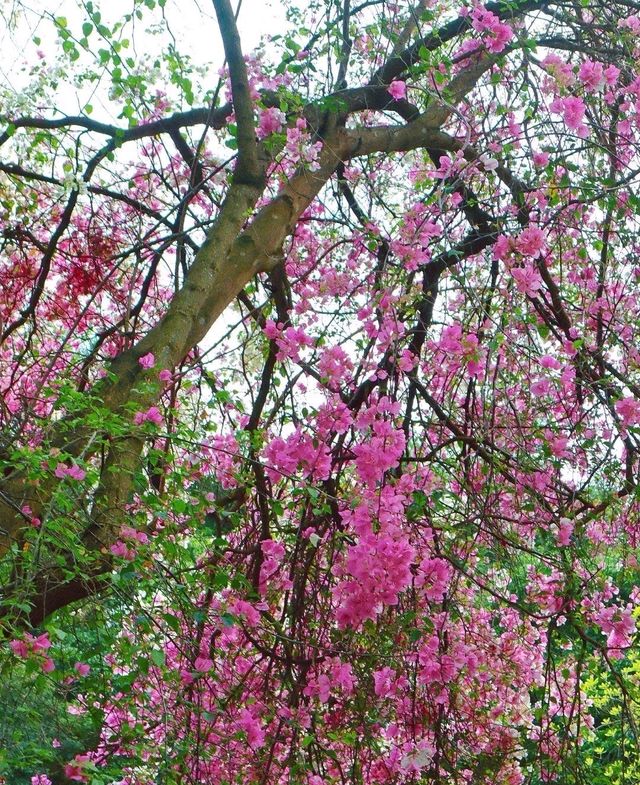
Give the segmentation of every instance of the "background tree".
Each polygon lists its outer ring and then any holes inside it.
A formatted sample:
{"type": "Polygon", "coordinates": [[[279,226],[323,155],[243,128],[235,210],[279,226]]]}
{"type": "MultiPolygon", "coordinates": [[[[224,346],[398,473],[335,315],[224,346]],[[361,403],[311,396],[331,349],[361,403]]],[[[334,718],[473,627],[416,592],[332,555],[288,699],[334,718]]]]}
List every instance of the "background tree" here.
{"type": "Polygon", "coordinates": [[[87,751],[42,754],[41,780],[229,783],[580,782],[598,744],[598,723],[614,690],[625,745],[616,759],[617,773],[636,752],[635,670],[624,658],[634,638],[637,591],[639,384],[637,266],[638,6],[632,2],[419,2],[309,3],[288,9],[288,28],[247,57],[229,0],[212,2],[227,61],[219,82],[180,51],[166,22],[165,2],[137,2],[116,22],[97,3],[84,2],[81,18],[42,15],[59,37],[55,66],[44,57],[19,95],[3,95],[2,210],[0,541],[6,669],[58,692],[85,721],[75,743],[87,751]],[[55,113],[50,100],[61,80],[74,86],[84,108],[75,116],[55,113]],[[140,55],[135,38],[142,24],[169,42],[162,55],[140,55]],[[603,693],[592,715],[585,687],[603,693]]]}

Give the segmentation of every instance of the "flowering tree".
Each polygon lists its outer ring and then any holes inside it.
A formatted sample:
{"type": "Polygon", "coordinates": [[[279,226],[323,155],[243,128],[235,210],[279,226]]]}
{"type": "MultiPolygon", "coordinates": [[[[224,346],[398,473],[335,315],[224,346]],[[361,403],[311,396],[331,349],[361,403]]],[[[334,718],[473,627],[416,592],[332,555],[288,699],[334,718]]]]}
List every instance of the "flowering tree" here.
{"type": "Polygon", "coordinates": [[[140,25],[169,36],[163,0],[135,1],[131,13],[110,23],[97,2],[84,2],[82,20],[50,17],[60,47],[32,65],[28,86],[2,95],[2,191],[0,482],[1,621],[7,665],[57,691],[74,715],[92,718],[95,736],[85,748],[44,755],[31,782],[218,783],[578,783],[598,752],[599,706],[613,702],[619,748],[609,752],[607,783],[636,755],[637,684],[627,656],[635,631],[640,430],[638,126],[640,119],[640,5],[628,0],[513,0],[479,5],[452,0],[310,2],[288,8],[288,28],[250,55],[243,48],[230,0],[212,0],[226,61],[218,82],[173,44],[157,57],[141,55],[132,42],[140,25]],[[60,81],[71,81],[83,107],[76,116],[56,112],[49,99],[60,81]],[[592,707],[586,688],[595,683],[609,696],[592,707]],[[86,88],[104,104],[104,120],[95,119],[86,88]]]}

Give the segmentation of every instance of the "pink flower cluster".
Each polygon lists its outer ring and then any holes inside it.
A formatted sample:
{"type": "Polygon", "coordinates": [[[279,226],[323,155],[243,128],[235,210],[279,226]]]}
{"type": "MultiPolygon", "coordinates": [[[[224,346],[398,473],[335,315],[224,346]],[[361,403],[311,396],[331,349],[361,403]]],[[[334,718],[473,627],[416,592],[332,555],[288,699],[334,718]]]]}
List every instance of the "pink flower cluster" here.
{"type": "Polygon", "coordinates": [[[406,98],[406,82],[397,80],[396,81],[392,81],[387,89],[388,93],[397,101],[406,98]]]}
{"type": "Polygon", "coordinates": [[[138,362],[140,366],[144,369],[150,369],[154,367],[155,363],[155,356],[151,353],[149,353],[139,358],[138,362]]]}
{"type": "Polygon", "coordinates": [[[70,780],[80,782],[88,782],[89,780],[87,769],[88,764],[90,764],[90,756],[86,754],[81,755],[76,755],[72,762],[65,765],[64,770],[65,777],[66,777],[70,780]]]}
{"type": "Polygon", "coordinates": [[[339,346],[334,346],[324,350],[318,362],[317,366],[319,371],[331,389],[337,389],[340,384],[344,379],[349,377],[353,370],[353,364],[345,351],[339,346]]]}
{"type": "Polygon", "coordinates": [[[300,352],[303,347],[315,345],[314,339],[305,333],[304,329],[291,326],[285,328],[281,322],[276,323],[271,320],[267,320],[264,327],[264,333],[271,340],[275,340],[279,350],[276,358],[281,361],[288,358],[294,361],[300,361],[300,352]]]}
{"type": "Polygon", "coordinates": [[[495,14],[478,5],[471,13],[472,26],[474,30],[483,34],[483,40],[488,51],[495,53],[502,52],[513,37],[513,31],[510,26],[502,22],[495,14]]]}
{"type": "Polygon", "coordinates": [[[586,92],[593,93],[602,92],[607,87],[611,88],[615,86],[621,70],[612,64],[605,68],[602,63],[586,60],[581,65],[579,69],[578,76],[586,92]]]}
{"type": "Polygon", "coordinates": [[[163,423],[163,418],[157,406],[152,406],[144,412],[139,411],[134,414],[134,425],[140,425],[146,422],[152,423],[160,427],[163,423]]]}
{"type": "Polygon", "coordinates": [[[325,672],[309,678],[302,694],[311,697],[317,697],[321,704],[327,703],[332,695],[340,694],[347,696],[352,694],[355,683],[351,664],[341,662],[338,658],[333,658],[325,664],[325,672]],[[326,664],[330,665],[327,669],[326,664]]]}
{"type": "Polygon", "coordinates": [[[297,118],[295,126],[287,128],[287,138],[285,150],[287,154],[288,163],[296,165],[304,165],[311,171],[317,171],[319,168],[319,156],[322,149],[322,142],[311,143],[306,121],[304,118],[297,118]]]}
{"type": "Polygon", "coordinates": [[[586,138],[590,132],[587,127],[583,122],[586,110],[585,104],[581,98],[572,95],[564,98],[555,98],[551,103],[549,109],[556,114],[561,114],[566,125],[569,129],[575,131],[580,138],[586,138]]]}
{"type": "Polygon", "coordinates": [[[257,129],[257,136],[261,140],[275,133],[279,133],[282,129],[286,121],[286,117],[282,111],[275,107],[271,107],[262,110],[259,117],[259,121],[257,129]]]}
{"type": "Polygon", "coordinates": [[[398,466],[405,447],[405,433],[387,420],[377,420],[372,424],[370,437],[367,441],[355,445],[352,449],[355,456],[356,469],[362,482],[369,486],[373,486],[383,479],[385,472],[398,466]]]}
{"type": "Polygon", "coordinates": [[[86,475],[86,472],[78,466],[74,464],[70,466],[60,462],[56,467],[54,474],[57,478],[63,479],[67,477],[80,481],[84,479],[86,475]]]}
{"type": "Polygon", "coordinates": [[[625,29],[636,35],[640,35],[640,18],[636,15],[632,15],[618,22],[619,28],[625,29]]]}
{"type": "Polygon", "coordinates": [[[339,603],[336,618],[340,627],[359,627],[361,623],[367,619],[374,619],[385,605],[395,605],[398,601],[398,595],[410,585],[412,577],[410,568],[416,552],[401,534],[380,533],[363,535],[357,544],[349,548],[343,573],[349,576],[339,583],[335,590],[335,596],[339,603]]]}
{"type": "Polygon", "coordinates": [[[619,399],[615,404],[615,410],[621,419],[624,426],[632,426],[640,423],[640,401],[636,400],[633,396],[629,396],[619,399]]]}
{"type": "Polygon", "coordinates": [[[331,467],[331,457],[327,446],[301,430],[297,429],[285,439],[278,437],[271,440],[264,449],[264,456],[267,463],[267,474],[273,482],[279,480],[282,475],[291,476],[301,472],[303,476],[321,480],[328,478],[331,467]]]}
{"type": "Polygon", "coordinates": [[[595,620],[606,635],[607,633],[607,647],[612,650],[610,654],[614,656],[622,656],[621,649],[627,648],[632,644],[631,635],[635,629],[635,620],[633,619],[631,606],[623,608],[612,606],[600,610],[596,616],[595,620]]]}
{"type": "Polygon", "coordinates": [[[268,539],[261,542],[261,550],[263,557],[260,573],[260,594],[265,595],[268,581],[273,578],[280,569],[280,565],[285,555],[285,548],[282,543],[272,539],[268,539]]]}
{"type": "Polygon", "coordinates": [[[422,588],[425,596],[428,600],[436,602],[441,601],[448,588],[453,572],[452,566],[446,560],[437,557],[435,558],[425,558],[420,564],[415,582],[416,587],[422,588]]]}
{"type": "Polygon", "coordinates": [[[546,239],[543,230],[536,226],[529,226],[519,234],[515,242],[515,247],[518,252],[524,256],[534,258],[543,255],[546,245],[546,239]]]}
{"type": "Polygon", "coordinates": [[[136,548],[138,544],[147,544],[150,540],[145,533],[135,529],[131,526],[125,525],[120,529],[120,537],[123,539],[118,539],[110,548],[111,553],[116,556],[131,561],[136,557],[136,548]]]}
{"type": "Polygon", "coordinates": [[[484,353],[480,348],[477,335],[473,333],[464,334],[461,324],[452,324],[444,329],[437,345],[445,354],[449,355],[455,359],[454,367],[459,367],[463,361],[470,375],[477,377],[482,376],[483,371],[484,353]]]}
{"type": "Polygon", "coordinates": [[[51,646],[51,641],[49,640],[48,633],[44,633],[37,637],[28,633],[21,639],[15,639],[10,641],[9,645],[14,655],[22,659],[28,659],[33,656],[40,661],[40,667],[44,673],[49,673],[55,669],[54,661],[46,654],[51,646]]]}

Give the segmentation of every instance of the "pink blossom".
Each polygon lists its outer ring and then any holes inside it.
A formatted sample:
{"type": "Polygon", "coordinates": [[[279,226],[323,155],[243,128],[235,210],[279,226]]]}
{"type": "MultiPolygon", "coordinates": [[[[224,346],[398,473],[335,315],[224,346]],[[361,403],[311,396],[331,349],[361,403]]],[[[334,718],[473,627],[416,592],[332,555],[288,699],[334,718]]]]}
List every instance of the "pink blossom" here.
{"type": "Polygon", "coordinates": [[[74,669],[79,676],[83,677],[87,676],[90,672],[90,667],[87,663],[79,662],[75,662],[74,669]]]}
{"type": "Polygon", "coordinates": [[[396,676],[395,672],[392,668],[385,666],[379,671],[374,672],[373,676],[374,680],[374,691],[376,696],[381,697],[385,697],[392,692],[392,686],[396,676]]]}
{"type": "Polygon", "coordinates": [[[405,98],[407,89],[405,81],[395,80],[390,83],[387,89],[388,93],[397,101],[405,98]]]}
{"type": "Polygon", "coordinates": [[[640,423],[640,402],[633,397],[629,396],[622,398],[615,403],[615,410],[620,417],[624,426],[630,426],[640,423]]]}
{"type": "Polygon", "coordinates": [[[41,664],[41,670],[45,673],[49,673],[55,670],[55,664],[53,660],[49,657],[45,657],[41,664]]]}
{"type": "Polygon", "coordinates": [[[633,15],[619,21],[618,25],[620,28],[627,29],[631,32],[637,35],[640,35],[640,19],[637,15],[633,15]]]}
{"type": "Polygon", "coordinates": [[[559,520],[558,528],[557,541],[559,545],[566,546],[570,544],[570,539],[573,532],[574,526],[573,522],[569,519],[563,518],[559,520]]]}
{"type": "Polygon", "coordinates": [[[572,66],[555,53],[551,53],[546,56],[542,62],[543,66],[554,79],[559,86],[565,88],[570,86],[575,80],[572,66]]]}
{"type": "Polygon", "coordinates": [[[581,64],[578,74],[579,78],[587,92],[595,93],[603,90],[605,85],[604,68],[601,63],[587,60],[581,64]]]}
{"type": "Polygon", "coordinates": [[[144,412],[137,412],[134,416],[134,424],[139,425],[143,424],[145,422],[150,422],[159,426],[163,424],[163,418],[157,406],[153,406],[144,412]]]}
{"type": "Polygon", "coordinates": [[[535,258],[543,254],[546,245],[544,232],[538,227],[534,226],[529,226],[520,233],[516,240],[516,249],[524,256],[535,258]]]}
{"type": "Polygon", "coordinates": [[[549,394],[553,388],[551,383],[546,379],[540,379],[533,382],[530,386],[530,390],[532,395],[537,396],[541,396],[549,394]]]}
{"type": "Polygon", "coordinates": [[[584,118],[586,110],[584,103],[578,96],[569,96],[565,98],[557,98],[551,103],[550,107],[551,111],[558,114],[562,114],[564,120],[568,128],[575,131],[581,138],[585,138],[588,134],[588,129],[582,122],[584,118]]]}
{"type": "Polygon", "coordinates": [[[110,552],[114,555],[125,559],[131,561],[135,558],[136,554],[134,550],[128,547],[122,540],[118,540],[117,542],[110,546],[110,552]]]}
{"type": "Polygon", "coordinates": [[[286,117],[282,111],[275,107],[271,107],[262,110],[260,113],[259,122],[257,130],[257,135],[259,139],[263,139],[270,135],[281,131],[286,121],[286,117]]]}
{"type": "Polygon", "coordinates": [[[210,658],[200,655],[195,659],[194,666],[195,670],[202,672],[206,672],[210,671],[213,667],[213,662],[210,658]]]}
{"type": "Polygon", "coordinates": [[[499,17],[481,6],[476,6],[471,13],[472,25],[477,32],[488,34],[483,39],[487,50],[494,53],[498,53],[504,50],[504,49],[513,36],[513,31],[510,26],[502,22],[499,17]]]}
{"type": "Polygon", "coordinates": [[[31,644],[35,653],[42,653],[50,648],[52,644],[48,637],[48,633],[44,633],[39,636],[31,639],[31,644]]]}
{"type": "Polygon", "coordinates": [[[431,601],[441,601],[446,592],[453,573],[451,565],[446,560],[439,558],[427,558],[421,562],[418,575],[414,584],[423,589],[425,597],[431,601]]]}
{"type": "Polygon", "coordinates": [[[241,711],[238,723],[239,729],[245,732],[247,737],[247,742],[252,749],[257,749],[263,746],[265,742],[265,734],[257,718],[253,716],[249,710],[245,708],[241,711]]]}
{"type": "Polygon", "coordinates": [[[14,655],[24,659],[28,657],[30,653],[30,649],[25,641],[20,639],[17,639],[10,641],[9,645],[14,655]]]}
{"type": "Polygon", "coordinates": [[[47,775],[43,774],[37,774],[31,777],[31,785],[52,785],[52,781],[48,777],[47,775]]]}
{"type": "Polygon", "coordinates": [[[604,71],[605,81],[606,85],[611,88],[615,86],[619,77],[620,73],[620,69],[613,65],[609,65],[604,71]]]}
{"type": "Polygon", "coordinates": [[[87,764],[90,760],[88,755],[76,755],[73,761],[65,765],[64,769],[64,773],[67,778],[74,781],[83,782],[88,782],[88,777],[85,772],[87,764]]]}
{"type": "Polygon", "coordinates": [[[151,353],[149,353],[139,358],[138,362],[140,366],[144,369],[150,369],[154,367],[155,363],[155,356],[151,353]]]}
{"type": "Polygon", "coordinates": [[[561,363],[555,358],[549,355],[544,355],[539,360],[541,367],[549,369],[558,370],[562,368],[561,363]]]}
{"type": "Polygon", "coordinates": [[[631,635],[635,629],[635,621],[630,607],[625,608],[611,607],[605,608],[598,613],[595,620],[600,626],[603,632],[607,634],[607,646],[611,649],[618,650],[631,646],[631,635]]]}
{"type": "Polygon", "coordinates": [[[538,292],[542,287],[542,280],[539,271],[530,265],[526,265],[522,267],[513,268],[511,272],[519,291],[529,297],[536,297],[538,292]]]}
{"type": "Polygon", "coordinates": [[[549,157],[548,153],[544,152],[535,152],[533,155],[533,161],[535,166],[540,168],[546,166],[549,161],[549,157]]]}
{"type": "Polygon", "coordinates": [[[63,463],[59,463],[56,467],[54,474],[57,477],[61,479],[68,477],[81,481],[85,478],[86,472],[76,465],[67,466],[63,463]]]}
{"type": "Polygon", "coordinates": [[[167,369],[164,369],[160,371],[159,376],[158,378],[163,382],[167,382],[171,381],[173,377],[171,371],[167,369]]]}

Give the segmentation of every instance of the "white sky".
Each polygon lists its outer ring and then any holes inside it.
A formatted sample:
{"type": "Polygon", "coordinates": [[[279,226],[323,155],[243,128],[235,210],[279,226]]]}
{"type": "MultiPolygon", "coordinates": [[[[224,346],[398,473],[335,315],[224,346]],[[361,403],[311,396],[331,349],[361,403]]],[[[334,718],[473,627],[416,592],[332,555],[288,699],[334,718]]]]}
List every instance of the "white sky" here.
{"type": "MultiPolygon", "coordinates": [[[[50,17],[65,17],[68,21],[68,29],[79,38],[84,17],[75,0],[0,0],[0,79],[9,90],[18,95],[29,81],[29,73],[33,65],[40,62],[38,50],[46,56],[45,61],[53,64],[55,54],[60,52],[55,29],[50,17]],[[32,41],[35,35],[41,39],[39,46],[32,41]]],[[[190,56],[197,66],[212,63],[211,88],[215,85],[218,70],[223,63],[223,52],[212,2],[208,0],[167,0],[164,12],[175,41],[177,50],[190,56]]],[[[285,7],[279,0],[241,0],[238,22],[244,54],[249,54],[258,44],[261,36],[282,32],[285,25],[285,7]]],[[[154,53],[170,40],[165,33],[160,36],[143,35],[143,31],[152,21],[161,19],[158,7],[151,11],[142,6],[143,20],[136,23],[136,32],[129,49],[122,52],[122,57],[154,53]]],[[[116,21],[134,10],[133,0],[93,0],[94,9],[101,11],[103,23],[111,27],[116,21]]],[[[77,113],[85,99],[76,89],[62,87],[59,94],[55,96],[57,108],[66,113],[77,113]]],[[[101,45],[95,31],[89,38],[90,44],[101,45]]],[[[108,121],[113,118],[101,116],[96,105],[95,119],[108,121]]],[[[236,8],[237,0],[232,0],[232,5],[236,8]]],[[[0,114],[6,108],[0,105],[0,114]]]]}

